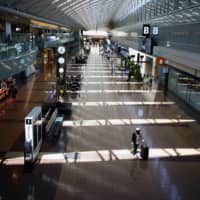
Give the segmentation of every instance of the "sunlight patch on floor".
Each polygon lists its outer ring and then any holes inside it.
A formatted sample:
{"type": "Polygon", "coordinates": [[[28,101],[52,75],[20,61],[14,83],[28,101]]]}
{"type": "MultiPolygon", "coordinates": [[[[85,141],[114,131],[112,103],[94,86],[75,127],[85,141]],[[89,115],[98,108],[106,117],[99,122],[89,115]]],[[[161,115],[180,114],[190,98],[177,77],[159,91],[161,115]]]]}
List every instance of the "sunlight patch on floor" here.
{"type": "Polygon", "coordinates": [[[171,101],[167,102],[161,102],[145,101],[132,101],[134,102],[129,101],[125,102],[126,101],[118,101],[114,102],[110,101],[107,102],[102,101],[98,102],[72,102],[72,106],[83,106],[81,107],[88,106],[126,106],[143,105],[172,105],[176,103],[171,101]]]}
{"type": "MultiPolygon", "coordinates": [[[[140,149],[138,149],[138,152],[136,156],[133,155],[132,150],[133,149],[111,149],[107,150],[101,150],[87,151],[83,151],[63,153],[55,153],[57,152],[49,153],[45,153],[43,152],[39,153],[36,164],[42,164],[40,165],[51,164],[57,164],[76,163],[99,162],[104,162],[122,160],[127,160],[142,159],[140,156],[140,149]]],[[[176,158],[182,158],[190,156],[200,156],[200,149],[198,148],[150,148],[149,151],[149,159],[176,158]]],[[[24,165],[24,161],[23,152],[10,152],[2,159],[1,160],[1,164],[8,166],[17,165],[24,165]]]]}
{"type": "MultiPolygon", "coordinates": [[[[101,90],[83,90],[79,91],[81,90],[76,91],[66,90],[66,93],[160,93],[163,91],[159,90],[109,90],[103,89],[101,90]]],[[[47,92],[47,93],[51,91],[46,91],[45,90],[45,94],[47,92]]]]}
{"type": "Polygon", "coordinates": [[[88,120],[67,120],[63,122],[63,127],[78,127],[103,126],[112,126],[121,125],[119,126],[126,125],[140,125],[151,125],[174,124],[179,124],[188,123],[192,123],[197,122],[193,119],[141,119],[135,118],[137,119],[110,119],[104,120],[106,119],[88,120]]]}

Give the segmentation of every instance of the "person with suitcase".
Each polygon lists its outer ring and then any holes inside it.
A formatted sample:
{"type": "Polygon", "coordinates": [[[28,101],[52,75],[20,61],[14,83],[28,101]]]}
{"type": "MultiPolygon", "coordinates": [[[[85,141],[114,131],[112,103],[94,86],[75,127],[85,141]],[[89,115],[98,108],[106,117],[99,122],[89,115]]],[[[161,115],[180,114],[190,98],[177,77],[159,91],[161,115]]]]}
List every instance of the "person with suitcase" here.
{"type": "Polygon", "coordinates": [[[142,138],[140,131],[140,128],[136,128],[136,130],[137,131],[133,132],[131,142],[132,140],[133,146],[133,154],[136,155],[137,153],[138,146],[140,145],[142,138]]]}

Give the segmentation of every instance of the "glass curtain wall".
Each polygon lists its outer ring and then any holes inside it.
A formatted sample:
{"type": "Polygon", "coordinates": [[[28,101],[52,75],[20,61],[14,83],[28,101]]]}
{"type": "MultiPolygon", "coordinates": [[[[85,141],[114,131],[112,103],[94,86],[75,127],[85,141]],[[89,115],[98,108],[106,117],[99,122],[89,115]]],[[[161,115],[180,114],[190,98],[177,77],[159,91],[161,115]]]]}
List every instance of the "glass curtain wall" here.
{"type": "Polygon", "coordinates": [[[170,69],[169,74],[169,89],[175,93],[182,99],[194,108],[199,111],[200,111],[200,79],[194,77],[185,73],[178,71],[174,69],[170,69]]]}
{"type": "Polygon", "coordinates": [[[174,16],[172,21],[182,21],[185,19],[192,22],[197,18],[199,18],[199,14],[198,13],[200,4],[200,0],[149,0],[130,0],[128,4],[126,9],[120,10],[118,14],[115,19],[116,23],[118,21],[122,21],[131,16],[131,21],[135,23],[145,22],[143,21],[155,19],[162,16],[169,15],[174,13],[175,14],[181,11],[185,11],[181,14],[177,14],[177,16],[174,16]],[[192,10],[187,10],[192,7],[192,10]]]}

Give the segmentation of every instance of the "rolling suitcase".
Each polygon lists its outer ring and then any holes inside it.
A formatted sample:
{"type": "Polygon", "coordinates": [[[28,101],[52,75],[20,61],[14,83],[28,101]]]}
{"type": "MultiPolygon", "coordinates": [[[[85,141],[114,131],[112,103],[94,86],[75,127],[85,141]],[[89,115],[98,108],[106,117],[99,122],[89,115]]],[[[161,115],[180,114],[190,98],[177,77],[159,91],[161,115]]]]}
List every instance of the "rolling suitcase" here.
{"type": "Polygon", "coordinates": [[[140,155],[143,160],[148,160],[149,154],[149,147],[146,145],[141,145],[141,155],[140,155]]]}

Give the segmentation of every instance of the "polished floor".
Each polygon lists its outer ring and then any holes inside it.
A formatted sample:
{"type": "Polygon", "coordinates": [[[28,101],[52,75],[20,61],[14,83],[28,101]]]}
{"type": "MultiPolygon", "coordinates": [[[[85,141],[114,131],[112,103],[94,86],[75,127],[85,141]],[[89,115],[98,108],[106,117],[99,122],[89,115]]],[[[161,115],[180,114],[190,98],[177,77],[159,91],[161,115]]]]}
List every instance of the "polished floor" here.
{"type": "Polygon", "coordinates": [[[24,131],[23,119],[34,106],[41,105],[43,101],[47,99],[55,79],[52,75],[51,67],[46,67],[44,73],[34,76],[21,87],[16,100],[8,100],[0,105],[0,158],[1,162],[0,169],[0,199],[10,199],[39,200],[43,199],[54,200],[108,200],[112,199],[121,200],[145,200],[149,199],[160,200],[200,200],[199,184],[200,176],[200,134],[199,115],[172,94],[165,95],[154,81],[151,88],[133,80],[127,82],[127,76],[116,68],[113,73],[111,67],[99,54],[97,47],[93,47],[88,59],[88,64],[81,67],[75,66],[68,67],[68,74],[76,74],[79,70],[83,77],[81,89],[75,93],[69,91],[66,100],[72,102],[73,107],[72,116],[66,116],[61,135],[57,142],[50,140],[46,137],[38,160],[33,171],[28,173],[23,171],[23,153],[24,131]],[[140,126],[143,137],[150,148],[150,157],[148,161],[141,160],[140,156],[133,157],[130,140],[133,130],[140,126]]]}

